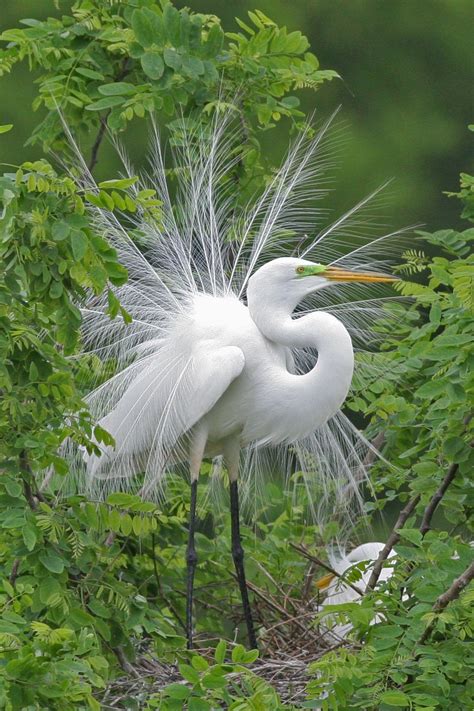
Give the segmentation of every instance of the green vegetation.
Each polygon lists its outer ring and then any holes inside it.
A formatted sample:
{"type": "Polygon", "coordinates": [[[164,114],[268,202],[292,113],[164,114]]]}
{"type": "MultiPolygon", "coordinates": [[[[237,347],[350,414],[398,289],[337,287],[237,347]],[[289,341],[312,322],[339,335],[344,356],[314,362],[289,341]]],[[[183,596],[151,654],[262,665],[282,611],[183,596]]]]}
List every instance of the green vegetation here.
{"type": "MultiPolygon", "coordinates": [[[[321,69],[303,34],[285,30],[256,10],[235,33],[225,34],[217,17],[176,9],[170,2],[79,0],[60,19],[32,20],[1,35],[0,68],[6,75],[24,60],[38,78],[35,106],[46,109],[29,142],[51,149],[70,167],[67,174],[43,158],[10,166],[0,179],[0,344],[1,434],[0,527],[0,706],[8,711],[107,709],[107,692],[122,674],[131,682],[120,688],[121,708],[212,710],[317,708],[330,709],[467,709],[473,706],[472,657],[472,588],[453,585],[472,562],[472,446],[473,350],[472,315],[474,272],[472,252],[473,228],[422,233],[423,242],[405,255],[400,293],[413,298],[384,337],[383,352],[373,356],[378,378],[362,382],[347,407],[370,418],[367,435],[384,430],[384,455],[394,467],[378,461],[370,471],[378,501],[367,503],[366,523],[388,507],[409,510],[403,528],[394,537],[398,558],[393,578],[357,602],[338,607],[337,614],[355,625],[353,643],[330,650],[308,666],[307,691],[293,703],[269,682],[254,653],[232,642],[240,622],[240,605],[231,572],[229,519],[203,503],[198,544],[201,558],[197,571],[197,634],[206,647],[201,654],[187,654],[183,635],[185,556],[188,485],[178,477],[171,481],[166,505],[160,506],[118,492],[100,504],[61,491],[69,466],[57,451],[66,438],[90,449],[110,436],[91,422],[81,397],[93,372],[105,367],[95,358],[80,353],[81,302],[87,290],[108,294],[110,318],[129,320],[112,291],[128,277],[112,249],[89,221],[87,206],[92,203],[130,215],[140,208],[152,220],[160,220],[160,204],[152,191],[134,192],[135,181],[106,178],[94,195],[80,188],[80,172],[57,108],[76,138],[87,145],[89,167],[99,169],[105,133],[119,134],[133,119],[143,132],[151,115],[173,141],[180,141],[176,118],[199,108],[204,122],[234,97],[233,109],[243,125],[245,142],[232,174],[238,199],[243,201],[264,185],[273,165],[265,150],[266,133],[277,136],[279,122],[295,133],[305,117],[299,98],[337,75],[321,69]],[[137,685],[134,669],[142,672],[153,659],[171,668],[179,661],[179,676],[162,691],[151,686],[157,667],[137,685]],[[53,470],[55,491],[40,488],[38,473],[53,470]],[[376,611],[384,620],[370,626],[376,611]]],[[[307,561],[288,544],[299,540],[322,558],[331,533],[306,524],[303,500],[290,507],[280,484],[268,483],[268,506],[258,523],[243,529],[265,656],[305,646],[318,651],[320,619],[314,613],[306,587],[307,561]]],[[[464,217],[472,221],[473,178],[463,173],[460,194],[464,217]]]]}

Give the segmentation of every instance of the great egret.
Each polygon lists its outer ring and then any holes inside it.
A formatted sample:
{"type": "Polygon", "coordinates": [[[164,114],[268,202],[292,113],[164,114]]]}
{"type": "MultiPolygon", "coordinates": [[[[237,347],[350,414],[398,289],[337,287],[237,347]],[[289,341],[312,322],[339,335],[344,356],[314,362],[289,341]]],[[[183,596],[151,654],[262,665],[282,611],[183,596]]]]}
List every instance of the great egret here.
{"type": "MultiPolygon", "coordinates": [[[[355,588],[339,577],[330,573],[324,576],[316,582],[318,589],[325,593],[325,598],[320,606],[320,611],[324,611],[329,606],[341,605],[350,602],[359,602],[361,598],[359,591],[364,594],[370,578],[373,566],[385,544],[380,542],[368,542],[358,546],[342,557],[332,556],[331,567],[340,576],[347,576],[354,567],[362,568],[359,579],[354,583],[355,588]]],[[[328,614],[324,619],[324,624],[333,639],[337,642],[346,637],[353,626],[349,623],[341,624],[335,620],[328,614]]],[[[382,570],[378,579],[380,583],[389,580],[393,574],[393,565],[385,565],[382,570]]],[[[380,616],[376,615],[370,624],[374,624],[380,621],[380,616]]],[[[395,557],[396,553],[393,549],[388,556],[388,560],[395,557]]]]}
{"type": "MultiPolygon", "coordinates": [[[[395,279],[382,273],[393,250],[395,233],[374,236],[363,212],[377,191],[328,226],[322,227],[323,212],[316,203],[323,195],[331,151],[325,139],[330,120],[314,136],[310,128],[300,134],[279,171],[249,208],[237,208],[231,171],[240,158],[238,137],[219,114],[210,130],[189,129],[189,121],[183,123],[175,151],[177,191],[171,199],[158,135],[154,138],[152,179],[164,209],[160,224],[139,212],[132,237],[113,214],[98,208],[93,215],[97,228],[107,235],[129,272],[129,282],[115,292],[133,319],[131,325],[108,319],[105,301],[95,298],[85,310],[85,345],[103,358],[114,357],[118,372],[90,394],[87,400],[95,420],[114,437],[115,447],[102,447],[102,456],[86,456],[88,484],[102,495],[115,488],[136,489],[144,496],[155,496],[161,489],[167,471],[174,471],[183,462],[189,462],[191,477],[191,501],[187,558],[187,645],[192,646],[192,595],[197,557],[194,542],[198,476],[203,457],[224,457],[229,472],[233,555],[251,647],[257,645],[245,579],[239,528],[238,476],[240,452],[243,451],[244,497],[252,480],[258,478],[265,452],[290,453],[302,471],[314,476],[346,506],[348,482],[355,491],[363,464],[365,444],[340,410],[351,384],[354,362],[351,335],[359,346],[365,344],[385,297],[370,290],[395,279]],[[300,246],[300,256],[282,257],[292,240],[300,246]],[[367,302],[355,289],[358,283],[369,290],[367,302]]],[[[88,190],[96,185],[83,163],[88,190]]],[[[124,161],[129,176],[135,173],[124,161]]]]}

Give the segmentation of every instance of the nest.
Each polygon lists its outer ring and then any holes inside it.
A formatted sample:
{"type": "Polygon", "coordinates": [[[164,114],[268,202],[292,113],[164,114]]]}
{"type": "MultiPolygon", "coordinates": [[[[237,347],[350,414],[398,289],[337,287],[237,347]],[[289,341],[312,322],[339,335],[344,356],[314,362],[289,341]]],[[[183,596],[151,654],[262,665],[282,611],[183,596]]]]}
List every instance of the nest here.
{"type": "MultiPolygon", "coordinates": [[[[289,591],[278,588],[278,596],[249,583],[247,584],[255,596],[252,608],[259,634],[260,658],[248,667],[268,682],[276,691],[283,702],[297,705],[305,700],[305,690],[309,680],[308,665],[316,660],[329,650],[348,643],[343,640],[337,641],[326,629],[315,627],[314,620],[319,600],[313,597],[307,599],[292,597],[289,591]]],[[[111,683],[100,700],[102,709],[131,709],[142,708],[151,694],[157,694],[171,683],[186,683],[179,672],[177,663],[166,663],[152,654],[146,642],[142,642],[137,651],[136,661],[131,665],[120,650],[115,650],[124,673],[111,683]]],[[[216,634],[196,635],[194,652],[208,659],[210,664],[214,663],[214,647],[220,636],[216,634]]],[[[232,618],[237,630],[243,624],[241,608],[237,604],[232,610],[232,618]]],[[[309,591],[313,586],[309,584],[304,587],[309,591]]],[[[230,649],[236,642],[229,642],[230,649]]],[[[238,684],[238,673],[234,677],[238,684]]],[[[310,567],[308,575],[313,573],[310,567]]]]}

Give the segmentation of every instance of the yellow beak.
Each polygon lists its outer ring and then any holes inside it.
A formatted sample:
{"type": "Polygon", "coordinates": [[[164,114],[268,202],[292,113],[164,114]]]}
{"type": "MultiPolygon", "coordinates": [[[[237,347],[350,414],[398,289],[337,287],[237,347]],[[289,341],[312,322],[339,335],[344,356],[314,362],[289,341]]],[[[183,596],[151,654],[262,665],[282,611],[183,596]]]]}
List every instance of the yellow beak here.
{"type": "Polygon", "coordinates": [[[326,589],[330,584],[335,577],[333,574],[329,573],[316,581],[315,582],[316,587],[321,591],[326,589]]]}
{"type": "Polygon", "coordinates": [[[391,283],[399,280],[398,277],[374,273],[368,273],[346,270],[334,266],[330,266],[320,275],[330,280],[345,282],[353,281],[358,282],[366,282],[391,283]]]}

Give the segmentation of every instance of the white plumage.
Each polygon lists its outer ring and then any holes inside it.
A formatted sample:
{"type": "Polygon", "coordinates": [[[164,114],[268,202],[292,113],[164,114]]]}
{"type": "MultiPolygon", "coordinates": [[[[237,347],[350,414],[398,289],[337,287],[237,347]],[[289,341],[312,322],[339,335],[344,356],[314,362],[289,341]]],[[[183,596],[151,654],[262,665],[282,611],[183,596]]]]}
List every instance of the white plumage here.
{"type": "MultiPolygon", "coordinates": [[[[385,544],[380,542],[369,542],[358,546],[349,553],[341,557],[332,556],[331,566],[336,573],[341,576],[350,576],[352,569],[357,566],[360,576],[354,581],[354,586],[364,594],[372,572],[373,566],[385,544]]],[[[361,596],[354,588],[342,579],[336,576],[327,576],[328,584],[323,588],[325,597],[318,610],[323,611],[329,606],[335,606],[353,602],[360,602],[361,596]]],[[[346,637],[352,628],[351,623],[340,623],[333,615],[329,614],[324,616],[323,623],[330,637],[336,642],[346,637]]],[[[384,565],[378,579],[379,583],[389,580],[393,574],[393,565],[384,565]]],[[[374,624],[381,621],[381,615],[375,615],[370,623],[374,624]]],[[[393,549],[386,558],[389,560],[395,557],[396,553],[393,549]]]]}
{"type": "MultiPolygon", "coordinates": [[[[133,319],[131,325],[107,318],[106,298],[93,298],[84,312],[84,344],[104,360],[113,359],[117,372],[89,394],[87,400],[93,419],[113,436],[115,444],[85,455],[87,486],[100,496],[120,487],[153,498],[163,493],[167,473],[188,464],[192,480],[187,562],[186,631],[189,648],[192,644],[192,595],[197,557],[194,542],[198,477],[203,457],[226,462],[230,483],[232,550],[251,647],[257,645],[247,590],[240,537],[238,475],[241,498],[256,501],[254,485],[274,469],[299,470],[309,491],[308,501],[321,524],[327,512],[347,522],[351,500],[365,476],[364,461],[368,445],[340,410],[350,388],[354,369],[354,345],[365,347],[373,336],[373,324],[388,296],[372,290],[394,278],[380,273],[401,246],[396,233],[374,236],[364,213],[378,191],[325,227],[325,212],[318,205],[326,190],[331,148],[325,139],[330,121],[314,134],[310,127],[300,133],[282,165],[259,196],[243,209],[235,195],[234,167],[243,159],[239,136],[227,118],[218,113],[212,126],[191,129],[185,120],[175,138],[172,198],[158,135],[154,137],[150,180],[162,203],[162,218],[139,210],[131,231],[112,213],[99,208],[92,214],[96,229],[105,234],[129,272],[129,281],[115,293],[133,319]]],[[[83,163],[86,188],[98,189],[83,163]]],[[[123,159],[129,177],[134,172],[123,159]]]]}
{"type": "MultiPolygon", "coordinates": [[[[367,444],[339,410],[351,386],[354,363],[353,344],[358,348],[369,340],[373,322],[392,295],[375,282],[392,280],[375,276],[400,249],[399,232],[375,237],[365,214],[369,198],[327,226],[323,226],[324,211],[317,204],[325,192],[331,150],[326,140],[329,121],[311,138],[311,131],[302,132],[262,195],[246,208],[237,208],[229,174],[238,157],[238,135],[229,129],[229,120],[218,115],[211,131],[189,130],[183,122],[180,146],[175,151],[176,194],[171,198],[158,136],[154,137],[152,169],[143,186],[153,183],[164,206],[161,225],[144,213],[138,215],[131,235],[112,213],[97,208],[93,215],[96,227],[106,234],[129,272],[129,282],[115,292],[134,320],[129,325],[107,317],[104,300],[95,298],[85,310],[84,343],[103,359],[114,358],[118,372],[91,392],[87,400],[93,416],[115,438],[115,446],[87,457],[87,480],[96,494],[119,488],[139,490],[144,496],[160,495],[166,472],[190,460],[192,477],[196,477],[202,457],[226,456],[232,476],[236,477],[240,449],[243,453],[243,494],[247,499],[260,474],[271,466],[267,460],[277,458],[280,467],[304,471],[306,484],[316,483],[319,491],[315,510],[345,508],[363,476],[367,444]],[[291,243],[303,245],[302,257],[281,257],[291,243]],[[316,267],[316,273],[301,276],[296,269],[316,267]]],[[[95,188],[89,174],[87,188],[95,188]]],[[[128,174],[135,172],[125,162],[128,174]]]]}

